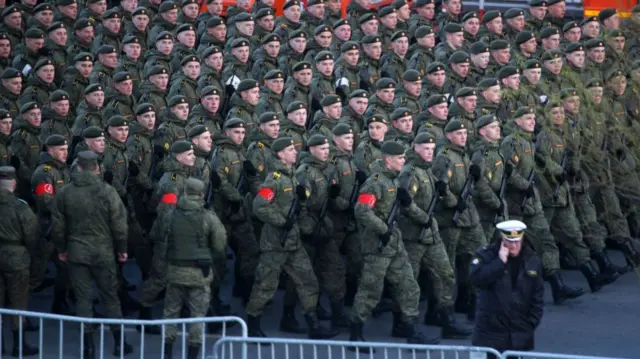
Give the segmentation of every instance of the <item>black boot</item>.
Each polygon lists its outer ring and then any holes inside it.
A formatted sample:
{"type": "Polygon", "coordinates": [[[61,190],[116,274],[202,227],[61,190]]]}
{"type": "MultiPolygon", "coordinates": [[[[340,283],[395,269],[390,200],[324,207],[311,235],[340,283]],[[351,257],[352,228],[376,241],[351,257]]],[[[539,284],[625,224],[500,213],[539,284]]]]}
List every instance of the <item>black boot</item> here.
{"type": "Polygon", "coordinates": [[[445,339],[466,339],[472,334],[472,330],[457,323],[454,313],[453,308],[443,308],[437,312],[440,325],[442,328],[441,336],[445,339]]]}
{"type": "Polygon", "coordinates": [[[254,281],[252,280],[254,279],[246,279],[243,284],[242,291],[242,303],[245,308],[249,300],[252,290],[254,281]]]}
{"type": "Polygon", "coordinates": [[[321,305],[320,298],[318,298],[316,309],[317,316],[319,320],[331,320],[332,318],[331,313],[327,312],[327,310],[321,305]]]}
{"type": "Polygon", "coordinates": [[[476,294],[472,292],[469,296],[469,301],[467,313],[467,319],[470,323],[475,321],[476,307],[476,294]]]}
{"type": "Polygon", "coordinates": [[[610,259],[605,249],[603,251],[598,253],[593,253],[592,257],[597,263],[601,273],[615,273],[619,276],[624,274],[629,271],[628,266],[618,266],[613,263],[610,259]]]}
{"type": "Polygon", "coordinates": [[[315,313],[305,313],[305,319],[307,323],[308,329],[308,337],[311,339],[328,339],[333,337],[339,334],[339,330],[330,329],[320,325],[319,321],[315,313]]]}
{"type": "MultiPolygon", "coordinates": [[[[152,313],[152,307],[141,307],[139,317],[140,320],[153,320],[152,313]]],[[[145,334],[160,335],[162,331],[160,327],[156,325],[145,325],[145,334]]],[[[136,328],[141,333],[142,327],[143,326],[137,325],[136,328]]]]}
{"type": "Polygon", "coordinates": [[[283,311],[280,323],[280,331],[296,334],[302,334],[307,333],[307,329],[300,326],[300,324],[297,320],[295,313],[295,306],[291,307],[292,306],[284,306],[283,311]]]}
{"type": "Polygon", "coordinates": [[[581,288],[574,289],[565,285],[559,270],[550,275],[546,279],[550,284],[552,291],[552,295],[554,300],[554,304],[558,305],[563,303],[567,300],[576,298],[581,296],[584,294],[584,290],[581,288]]]}
{"type": "Polygon", "coordinates": [[[417,329],[417,324],[413,323],[404,323],[405,331],[405,335],[407,339],[407,343],[410,344],[435,345],[440,343],[440,338],[435,337],[431,338],[426,337],[424,333],[423,333],[417,329]]]}
{"type": "Polygon", "coordinates": [[[387,312],[391,312],[393,309],[393,304],[391,300],[387,298],[383,297],[382,297],[376,306],[372,311],[372,315],[375,319],[387,312]]]}
{"type": "Polygon", "coordinates": [[[640,252],[637,251],[635,247],[631,241],[625,241],[621,246],[620,250],[621,249],[629,266],[633,267],[634,268],[640,265],[640,252]]]}
{"type": "Polygon", "coordinates": [[[265,338],[267,337],[265,333],[262,331],[261,326],[261,316],[253,316],[247,315],[248,336],[250,337],[265,338]]]}
{"type": "Polygon", "coordinates": [[[394,310],[393,312],[392,310],[392,327],[391,336],[395,338],[401,338],[405,337],[405,330],[404,325],[402,321],[402,315],[400,311],[398,311],[394,310]]]}
{"type": "Polygon", "coordinates": [[[95,351],[94,344],[93,333],[84,333],[83,338],[84,346],[83,355],[83,359],[94,359],[95,357],[95,351]]]}
{"type": "Polygon", "coordinates": [[[35,332],[39,330],[40,329],[39,324],[36,324],[35,320],[32,319],[28,317],[25,317],[24,320],[23,326],[23,330],[27,332],[35,332]]]}
{"type": "Polygon", "coordinates": [[[164,359],[173,359],[173,343],[165,343],[164,346],[164,359]]]}
{"type": "Polygon", "coordinates": [[[424,325],[435,326],[440,326],[440,322],[437,313],[437,304],[436,300],[434,296],[428,293],[427,298],[427,309],[425,313],[424,320],[424,325]]]}
{"type": "Polygon", "coordinates": [[[346,290],[344,300],[345,305],[350,307],[353,306],[354,301],[357,291],[358,287],[358,283],[356,279],[347,277],[346,282],[346,290]]]}
{"type": "Polygon", "coordinates": [[[114,345],[113,356],[120,356],[122,351],[123,356],[131,353],[133,350],[133,346],[127,343],[126,338],[120,330],[112,331],[114,341],[114,345]]]}
{"type": "Polygon", "coordinates": [[[231,307],[228,303],[224,302],[220,295],[220,292],[219,287],[213,294],[211,303],[213,307],[213,310],[220,316],[232,316],[236,314],[231,312],[231,307]]]}
{"type": "Polygon", "coordinates": [[[119,298],[121,303],[122,315],[125,316],[140,310],[141,306],[139,302],[135,299],[131,297],[127,291],[122,288],[119,292],[119,298]]]}
{"type": "Polygon", "coordinates": [[[331,303],[332,325],[333,328],[349,328],[349,321],[347,317],[344,313],[344,307],[342,301],[337,301],[339,302],[331,303]]]}
{"type": "Polygon", "coordinates": [[[190,359],[197,359],[200,352],[200,346],[189,345],[188,348],[188,354],[187,358],[190,359]]]}
{"type": "Polygon", "coordinates": [[[20,356],[20,349],[22,349],[22,356],[33,356],[39,354],[39,348],[30,346],[26,341],[25,334],[23,331],[22,336],[22,341],[20,341],[20,330],[13,330],[13,347],[12,354],[15,358],[20,356]]]}
{"type": "MultiPolygon", "coordinates": [[[[352,321],[350,325],[350,333],[349,342],[366,342],[366,340],[363,336],[363,323],[355,322],[352,321]]],[[[351,346],[346,349],[352,351],[362,353],[375,353],[375,349],[371,347],[361,347],[351,346]]]]}
{"type": "Polygon", "coordinates": [[[588,282],[591,292],[595,293],[601,289],[605,285],[611,283],[616,280],[620,276],[615,272],[609,274],[599,273],[593,262],[589,260],[583,264],[580,268],[580,270],[588,282]]]}
{"type": "MultiPolygon", "coordinates": [[[[217,290],[215,294],[212,294],[210,305],[206,315],[209,317],[218,316],[234,316],[237,314],[230,311],[230,306],[222,301],[219,295],[219,290],[217,290]]],[[[211,333],[218,333],[226,326],[227,329],[233,327],[238,323],[232,322],[221,323],[217,322],[211,322],[207,324],[207,330],[211,333]]]]}
{"type": "Polygon", "coordinates": [[[67,291],[64,289],[54,289],[54,299],[52,305],[52,310],[51,308],[52,313],[62,315],[71,315],[70,310],[67,299],[67,291]]]}

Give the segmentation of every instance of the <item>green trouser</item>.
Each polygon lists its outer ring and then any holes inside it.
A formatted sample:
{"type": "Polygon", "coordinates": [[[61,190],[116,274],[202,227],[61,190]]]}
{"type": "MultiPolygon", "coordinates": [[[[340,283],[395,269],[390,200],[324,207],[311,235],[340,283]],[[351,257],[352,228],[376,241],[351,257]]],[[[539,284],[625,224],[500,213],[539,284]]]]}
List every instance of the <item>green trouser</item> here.
{"type": "MultiPolygon", "coordinates": [[[[201,318],[206,316],[207,310],[209,305],[210,291],[210,285],[194,286],[185,286],[171,283],[167,283],[166,294],[164,302],[164,308],[163,319],[175,319],[180,318],[183,308],[187,308],[190,318],[201,318]]],[[[198,346],[202,344],[202,323],[192,323],[187,325],[188,329],[188,336],[187,341],[189,345],[198,346]]],[[[165,338],[167,343],[171,343],[175,342],[177,331],[176,324],[172,325],[167,325],[165,331],[165,338]]]]}
{"type": "Polygon", "coordinates": [[[445,246],[449,261],[454,272],[456,271],[456,257],[459,255],[469,255],[469,262],[478,249],[487,244],[484,231],[480,223],[478,223],[470,227],[448,227],[440,229],[440,235],[445,246]]]}
{"type": "MultiPolygon", "coordinates": [[[[0,308],[8,308],[7,304],[9,304],[11,310],[20,310],[25,311],[28,309],[29,291],[29,286],[23,285],[29,281],[29,272],[28,268],[23,270],[8,272],[0,272],[0,308]],[[10,303],[5,303],[5,298],[8,298],[9,302],[10,303]]],[[[11,316],[11,324],[12,330],[20,330],[20,316],[11,316]]]]}
{"type": "Polygon", "coordinates": [[[636,238],[640,236],[640,180],[635,172],[629,173],[622,178],[613,178],[616,180],[615,187],[615,192],[620,204],[621,211],[625,214],[631,236],[631,237],[636,238]]]}
{"type": "Polygon", "coordinates": [[[581,230],[584,243],[585,243],[590,251],[598,254],[604,250],[605,246],[606,231],[602,225],[598,223],[596,209],[588,193],[584,192],[577,193],[579,192],[572,191],[572,200],[574,204],[575,212],[580,225],[581,230]]]}
{"type": "Polygon", "coordinates": [[[580,266],[590,260],[590,252],[583,240],[579,222],[576,217],[576,213],[572,202],[570,201],[569,205],[562,207],[544,207],[544,215],[547,220],[550,229],[554,237],[558,239],[561,244],[568,250],[576,261],[576,263],[580,266]]]}
{"type": "Polygon", "coordinates": [[[510,216],[510,219],[515,220],[519,220],[526,224],[527,228],[525,236],[526,240],[541,257],[545,277],[546,276],[550,275],[560,269],[559,260],[559,253],[553,234],[552,234],[545,216],[541,211],[530,216],[510,216]]]}
{"type": "Polygon", "coordinates": [[[499,234],[496,231],[496,227],[493,221],[485,221],[481,220],[481,226],[482,226],[487,243],[493,243],[494,241],[495,240],[499,238],[499,234]]]}
{"type": "Polygon", "coordinates": [[[612,184],[604,186],[590,186],[589,191],[590,195],[599,216],[599,222],[603,223],[608,233],[608,239],[620,244],[629,241],[631,237],[628,224],[625,216],[622,211],[614,186],[612,184]]]}
{"type": "Polygon", "coordinates": [[[229,223],[227,227],[230,238],[229,242],[236,255],[236,271],[235,275],[243,279],[254,277],[258,263],[259,255],[259,243],[254,234],[254,229],[251,221],[242,221],[244,222],[229,223]]]}
{"type": "Polygon", "coordinates": [[[439,242],[428,244],[424,244],[416,242],[405,242],[404,245],[407,252],[416,282],[422,270],[426,270],[429,276],[431,289],[433,292],[433,296],[436,300],[436,309],[451,307],[453,306],[453,293],[455,285],[455,276],[449,261],[445,247],[443,243],[439,242]]]}
{"type": "Polygon", "coordinates": [[[144,282],[141,293],[140,304],[144,307],[151,307],[158,297],[166,285],[167,263],[165,259],[161,258],[160,254],[155,251],[154,250],[151,269],[148,279],[144,282]]]}
{"type": "Polygon", "coordinates": [[[66,263],[59,261],[57,257],[57,253],[52,243],[46,240],[41,239],[36,247],[35,253],[32,257],[29,271],[30,277],[28,289],[31,292],[41,285],[44,279],[47,266],[50,260],[54,262],[56,269],[55,286],[56,290],[65,291],[70,288],[70,284],[68,270],[66,263]]]}

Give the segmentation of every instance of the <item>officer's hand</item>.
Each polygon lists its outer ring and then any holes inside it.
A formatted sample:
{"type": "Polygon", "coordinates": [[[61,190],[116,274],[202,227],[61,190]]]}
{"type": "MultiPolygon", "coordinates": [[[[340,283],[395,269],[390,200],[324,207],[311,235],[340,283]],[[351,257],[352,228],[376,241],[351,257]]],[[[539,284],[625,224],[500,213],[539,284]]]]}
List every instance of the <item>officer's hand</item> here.
{"type": "Polygon", "coordinates": [[[210,173],[210,178],[211,184],[214,189],[216,189],[220,188],[221,184],[221,180],[217,172],[218,171],[212,170],[210,173]]]}
{"type": "Polygon", "coordinates": [[[249,160],[245,160],[243,163],[243,170],[246,176],[252,177],[250,176],[255,176],[257,172],[255,168],[252,163],[249,160]]]}
{"type": "Polygon", "coordinates": [[[467,208],[466,201],[459,199],[456,205],[456,211],[461,212],[462,212],[467,208]]]}
{"type": "Polygon", "coordinates": [[[298,198],[300,201],[304,201],[307,199],[306,188],[302,185],[297,185],[296,188],[296,194],[298,198]]]}
{"type": "Polygon", "coordinates": [[[438,180],[437,182],[436,180],[435,187],[437,192],[440,197],[446,196],[447,192],[447,185],[444,181],[440,180],[438,180]]]}
{"type": "Polygon", "coordinates": [[[19,157],[15,155],[12,155],[10,159],[10,165],[17,171],[18,171],[21,165],[21,162],[19,157]]]}
{"type": "Polygon", "coordinates": [[[128,170],[129,176],[133,177],[137,177],[140,171],[139,168],[135,162],[131,161],[130,160],[128,170]]]}
{"type": "Polygon", "coordinates": [[[512,174],[514,168],[512,164],[511,163],[507,163],[505,166],[505,173],[508,177],[509,176],[512,174]]]}
{"type": "Polygon", "coordinates": [[[563,172],[561,173],[556,175],[555,178],[558,185],[562,185],[567,179],[567,176],[565,172],[563,172]]]}
{"type": "Polygon", "coordinates": [[[479,166],[476,164],[472,164],[470,168],[470,172],[469,173],[472,178],[474,182],[476,182],[480,179],[482,172],[480,166],[479,166]]]}
{"type": "Polygon", "coordinates": [[[544,168],[545,166],[546,168],[546,159],[541,155],[537,153],[534,156],[535,163],[540,167],[544,168]]]}
{"type": "Polygon", "coordinates": [[[365,172],[363,171],[357,170],[356,173],[356,180],[358,183],[358,185],[361,185],[366,181],[367,177],[365,172]]]}
{"type": "Polygon", "coordinates": [[[59,260],[64,263],[66,263],[68,259],[68,252],[63,252],[65,253],[59,253],[58,256],[59,260]]]}
{"type": "Polygon", "coordinates": [[[401,187],[397,189],[397,198],[399,202],[402,207],[408,207],[412,204],[412,199],[410,195],[406,189],[401,187]]]}
{"type": "Polygon", "coordinates": [[[287,219],[284,225],[283,226],[284,229],[288,231],[292,229],[296,221],[296,219],[288,218],[287,219]]]}
{"type": "Polygon", "coordinates": [[[234,201],[233,202],[229,202],[230,211],[234,214],[239,212],[239,211],[242,207],[243,202],[234,201]]]}
{"type": "Polygon", "coordinates": [[[504,241],[502,241],[501,244],[499,251],[499,256],[501,261],[506,264],[508,260],[509,252],[509,250],[506,245],[504,241]]]}
{"type": "Polygon", "coordinates": [[[112,171],[108,170],[104,172],[103,176],[103,180],[107,183],[111,185],[113,182],[114,176],[112,171]]]}
{"type": "Polygon", "coordinates": [[[125,263],[127,261],[128,257],[128,253],[124,252],[126,253],[118,253],[118,261],[121,263],[125,263]]]}
{"type": "Polygon", "coordinates": [[[525,194],[527,198],[531,198],[535,196],[534,184],[530,184],[528,188],[525,190],[525,194]]]}
{"type": "Polygon", "coordinates": [[[340,186],[337,184],[333,184],[329,186],[328,193],[329,198],[334,199],[338,197],[340,193],[340,186]]]}

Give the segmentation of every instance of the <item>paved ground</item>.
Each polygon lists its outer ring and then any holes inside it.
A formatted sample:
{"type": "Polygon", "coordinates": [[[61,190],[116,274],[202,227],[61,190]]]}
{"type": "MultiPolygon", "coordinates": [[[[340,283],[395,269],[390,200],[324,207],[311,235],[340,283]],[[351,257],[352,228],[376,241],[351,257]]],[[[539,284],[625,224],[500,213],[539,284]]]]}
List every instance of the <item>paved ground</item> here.
{"type": "MultiPolygon", "coordinates": [[[[536,349],[541,351],[571,354],[593,355],[626,358],[640,358],[640,342],[638,338],[639,321],[638,310],[640,294],[640,279],[633,273],[628,273],[613,284],[606,287],[597,294],[588,294],[563,306],[554,306],[551,301],[550,290],[547,286],[545,315],[537,332],[536,349]]],[[[403,343],[389,337],[391,319],[389,313],[376,319],[369,320],[365,327],[365,337],[370,341],[403,343]]],[[[53,321],[45,321],[42,337],[44,345],[44,358],[58,358],[60,350],[60,324],[53,321]]],[[[304,339],[304,336],[281,335],[277,329],[281,310],[282,292],[278,292],[273,303],[267,310],[263,319],[263,329],[270,335],[304,339]]],[[[68,323],[63,326],[63,358],[79,358],[79,325],[68,323]]],[[[315,356],[312,347],[301,350],[298,346],[289,348],[288,358],[343,358],[342,350],[335,348],[329,354],[325,347],[316,347],[315,356]]],[[[248,348],[249,358],[282,359],[287,358],[284,346],[278,345],[271,347],[260,347],[252,346],[248,348]]],[[[144,358],[160,358],[161,341],[158,336],[146,335],[144,342],[144,358]]],[[[49,290],[34,296],[30,310],[48,311],[53,293],[49,290]]],[[[135,352],[127,358],[141,358],[141,338],[132,326],[126,329],[130,343],[136,346],[135,352]]],[[[386,357],[380,349],[373,358],[413,358],[412,352],[404,351],[389,351],[386,357]]],[[[586,283],[578,272],[564,272],[567,284],[586,287],[586,283]]],[[[228,346],[224,353],[224,359],[239,358],[241,346],[233,345],[233,353],[228,346]]],[[[110,332],[105,330],[105,358],[111,357],[112,343],[110,332]]],[[[207,335],[206,356],[212,357],[212,345],[218,335],[207,335]]],[[[135,267],[127,265],[124,272],[131,281],[138,280],[135,267]]],[[[32,344],[38,344],[39,333],[27,333],[27,337],[32,344]]],[[[239,300],[234,300],[232,304],[237,314],[244,316],[239,300]]],[[[443,344],[460,345],[469,345],[470,341],[444,341],[443,344]]],[[[223,295],[230,299],[230,279],[223,288],[223,295]]],[[[438,328],[421,326],[428,334],[438,334],[438,328]]],[[[624,258],[615,252],[612,257],[615,262],[622,263],[624,258]]],[[[447,358],[455,356],[431,352],[432,357],[447,358]]],[[[174,358],[180,358],[181,345],[176,344],[174,358]]],[[[5,345],[11,346],[10,334],[5,330],[5,345]]],[[[345,351],[344,358],[356,358],[355,354],[345,351]]],[[[239,327],[229,329],[229,334],[239,334],[239,327]]],[[[348,336],[346,332],[334,339],[347,340],[348,336]]],[[[157,316],[161,314],[161,302],[155,308],[157,316]]],[[[416,357],[427,358],[424,354],[416,353],[416,357]]],[[[95,341],[99,344],[99,334],[95,341]]],[[[468,354],[459,358],[469,358],[468,354]]],[[[299,314],[299,321],[304,318],[299,314]]]]}

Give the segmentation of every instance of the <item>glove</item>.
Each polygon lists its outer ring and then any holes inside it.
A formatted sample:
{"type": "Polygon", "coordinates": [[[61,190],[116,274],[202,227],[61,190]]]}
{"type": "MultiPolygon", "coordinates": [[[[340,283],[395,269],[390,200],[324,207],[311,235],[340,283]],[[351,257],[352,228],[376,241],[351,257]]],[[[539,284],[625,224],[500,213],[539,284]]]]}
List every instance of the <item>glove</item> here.
{"type": "Polygon", "coordinates": [[[155,145],[153,148],[153,153],[155,156],[159,156],[159,158],[165,157],[164,156],[165,152],[166,152],[162,145],[155,145]]]}
{"type": "Polygon", "coordinates": [[[430,228],[432,226],[433,220],[432,216],[430,216],[427,221],[422,227],[426,229],[430,228]]]}
{"type": "Polygon", "coordinates": [[[103,180],[107,183],[111,185],[113,182],[114,176],[112,171],[108,170],[104,172],[103,176],[103,180]]]}
{"type": "Polygon", "coordinates": [[[361,185],[366,181],[367,177],[365,173],[365,172],[357,170],[356,173],[356,181],[357,181],[359,185],[361,185]]]}
{"type": "Polygon", "coordinates": [[[300,201],[304,201],[307,199],[306,188],[302,185],[297,185],[295,191],[297,196],[300,201]]]}
{"type": "Polygon", "coordinates": [[[12,155],[10,159],[10,163],[12,167],[14,167],[15,170],[18,171],[21,165],[21,162],[19,157],[15,155],[12,155]]]}
{"type": "Polygon", "coordinates": [[[563,172],[555,176],[556,182],[560,185],[561,185],[567,180],[567,176],[565,172],[563,172]]]}
{"type": "Polygon", "coordinates": [[[546,167],[546,160],[543,156],[536,153],[534,156],[535,163],[540,167],[546,167]]]}
{"type": "Polygon", "coordinates": [[[526,189],[525,194],[527,198],[531,198],[534,197],[535,193],[533,184],[530,184],[528,188],[526,189]]]}
{"type": "Polygon", "coordinates": [[[256,174],[257,173],[255,168],[249,160],[245,160],[243,163],[243,170],[246,176],[255,176],[256,174]]]}
{"type": "Polygon", "coordinates": [[[130,160],[128,170],[129,176],[133,177],[137,177],[140,171],[139,172],[139,168],[135,162],[131,161],[130,160]]]}
{"type": "Polygon", "coordinates": [[[221,180],[217,172],[218,171],[212,170],[210,174],[210,178],[211,184],[214,189],[219,189],[221,185],[221,180]]]}
{"type": "Polygon", "coordinates": [[[397,199],[402,207],[408,207],[412,204],[412,199],[410,195],[406,189],[401,187],[397,189],[397,199]]]}
{"type": "Polygon", "coordinates": [[[622,160],[624,158],[624,154],[625,154],[623,149],[617,149],[616,152],[616,156],[618,160],[622,160]]]}
{"type": "Polygon", "coordinates": [[[440,197],[442,197],[446,196],[447,190],[447,185],[444,181],[440,180],[439,180],[435,183],[435,187],[437,192],[440,197]]]}
{"type": "Polygon", "coordinates": [[[458,200],[458,201],[455,207],[457,211],[461,213],[462,212],[467,208],[466,202],[462,200],[458,200]]]}
{"type": "Polygon", "coordinates": [[[500,203],[500,205],[497,210],[496,208],[496,213],[500,216],[502,216],[504,213],[505,209],[505,205],[504,201],[501,200],[500,203]]]}
{"type": "Polygon", "coordinates": [[[235,201],[233,202],[228,202],[231,213],[238,213],[239,211],[242,207],[242,202],[235,201]]]}
{"type": "Polygon", "coordinates": [[[472,178],[474,182],[476,182],[480,179],[482,172],[480,167],[476,164],[472,164],[470,168],[470,172],[469,173],[472,178]]]}
{"type": "Polygon", "coordinates": [[[51,56],[51,52],[49,48],[45,47],[41,47],[37,52],[38,56],[41,57],[47,57],[51,56]]]}
{"type": "Polygon", "coordinates": [[[508,177],[509,176],[512,174],[514,168],[512,164],[511,163],[507,163],[505,166],[505,173],[508,177]]]}
{"type": "Polygon", "coordinates": [[[287,219],[284,225],[283,226],[284,229],[288,231],[292,229],[294,225],[296,220],[292,218],[287,218],[287,219]]]}
{"type": "Polygon", "coordinates": [[[574,168],[569,168],[568,170],[567,168],[566,175],[568,180],[573,179],[576,177],[577,173],[574,168]]]}
{"type": "Polygon", "coordinates": [[[384,234],[379,236],[380,244],[381,242],[382,247],[386,246],[389,242],[391,238],[392,232],[393,231],[389,230],[384,234]]]}
{"type": "Polygon", "coordinates": [[[328,190],[328,194],[329,198],[334,199],[338,197],[340,193],[340,186],[336,184],[333,184],[329,186],[328,190]]]}

